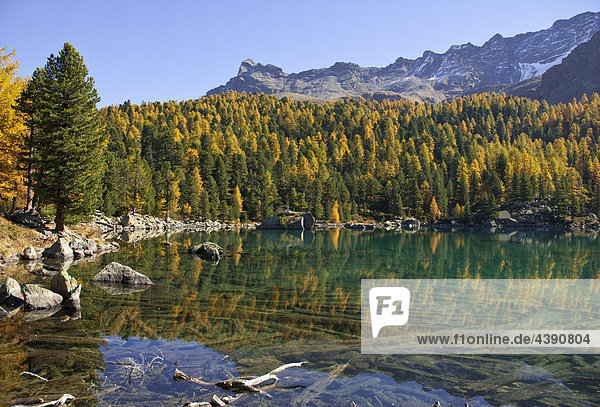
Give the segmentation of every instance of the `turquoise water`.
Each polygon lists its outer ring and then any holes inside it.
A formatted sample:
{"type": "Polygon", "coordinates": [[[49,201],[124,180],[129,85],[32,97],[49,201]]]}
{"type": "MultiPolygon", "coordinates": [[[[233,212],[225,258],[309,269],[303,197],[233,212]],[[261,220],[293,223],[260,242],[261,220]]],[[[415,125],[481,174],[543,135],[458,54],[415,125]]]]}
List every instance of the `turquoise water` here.
{"type": "Polygon", "coordinates": [[[600,356],[563,355],[501,356],[440,356],[360,355],[360,279],[367,278],[600,278],[600,243],[591,237],[548,233],[493,234],[480,232],[450,233],[423,231],[417,233],[332,231],[309,233],[242,231],[172,234],[172,246],[163,246],[163,237],[131,243],[120,241],[122,249],[91,262],[74,265],[68,271],[82,283],[82,319],[73,320],[61,313],[32,322],[24,312],[0,322],[0,389],[0,404],[43,398],[46,402],[67,392],[77,397],[77,405],[179,405],[188,401],[209,401],[213,394],[233,395],[215,386],[173,381],[174,368],[210,383],[238,376],[259,376],[284,363],[306,361],[302,368],[289,369],[280,375],[282,380],[263,394],[245,394],[233,405],[336,405],[379,406],[400,405],[431,406],[436,400],[445,405],[543,405],[588,406],[600,404],[600,356]],[[157,285],[143,291],[116,295],[88,282],[91,277],[110,261],[117,261],[149,276],[157,285]],[[187,255],[187,248],[208,239],[226,248],[228,255],[215,266],[187,255]],[[48,383],[18,374],[25,369],[49,379],[48,383]]]}

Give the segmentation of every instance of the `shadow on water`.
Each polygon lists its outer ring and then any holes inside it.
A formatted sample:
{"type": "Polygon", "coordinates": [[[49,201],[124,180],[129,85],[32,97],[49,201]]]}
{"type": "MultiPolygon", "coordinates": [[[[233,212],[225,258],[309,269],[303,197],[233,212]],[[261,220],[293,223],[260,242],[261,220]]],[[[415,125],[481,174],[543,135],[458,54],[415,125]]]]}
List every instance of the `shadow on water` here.
{"type": "MultiPolygon", "coordinates": [[[[393,405],[431,405],[438,400],[444,405],[463,405],[466,400],[472,405],[595,405],[600,393],[600,357],[567,355],[487,356],[360,355],[360,278],[599,278],[600,258],[599,242],[589,237],[547,233],[492,234],[479,232],[445,233],[426,231],[409,234],[397,232],[358,232],[339,230],[312,232],[240,231],[177,234],[170,236],[171,246],[165,246],[161,236],[146,240],[121,241],[122,249],[89,262],[74,265],[68,271],[82,282],[82,318],[72,321],[60,312],[46,319],[27,321],[22,311],[0,322],[0,404],[7,405],[17,400],[52,399],[69,392],[78,398],[77,405],[161,404],[178,405],[181,400],[206,401],[213,394],[228,394],[214,386],[204,389],[198,384],[174,382],[172,376],[175,366],[193,376],[212,382],[236,376],[258,376],[286,362],[307,361],[305,367],[286,370],[285,385],[301,386],[289,391],[269,390],[273,398],[251,394],[237,401],[236,405],[393,405]],[[156,284],[145,291],[92,285],[88,280],[107,263],[115,260],[149,276],[156,284]],[[208,239],[226,248],[228,255],[217,264],[209,264],[187,255],[187,248],[208,239]],[[26,370],[49,379],[49,383],[18,374],[26,370]],[[143,376],[131,366],[146,366],[143,376]],[[335,379],[327,373],[338,370],[335,379]]],[[[37,281],[48,285],[48,277],[34,276],[37,281]]]]}

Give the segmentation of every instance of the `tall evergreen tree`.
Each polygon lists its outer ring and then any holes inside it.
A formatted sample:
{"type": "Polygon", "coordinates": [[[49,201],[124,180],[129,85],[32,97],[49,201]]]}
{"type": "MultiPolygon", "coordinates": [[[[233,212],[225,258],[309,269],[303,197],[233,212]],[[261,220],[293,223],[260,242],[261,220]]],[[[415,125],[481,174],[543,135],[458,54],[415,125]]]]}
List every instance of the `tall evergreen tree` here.
{"type": "Polygon", "coordinates": [[[38,82],[41,87],[40,91],[33,94],[39,99],[34,105],[36,109],[32,116],[34,127],[39,130],[34,140],[34,148],[42,175],[41,182],[36,186],[46,202],[56,204],[56,231],[63,231],[65,226],[65,217],[86,215],[98,206],[100,194],[100,182],[102,174],[102,152],[105,142],[105,135],[96,105],[101,100],[94,87],[94,80],[89,75],[82,58],[71,44],[66,43],[57,56],[51,55],[43,71],[44,79],[38,82]]]}

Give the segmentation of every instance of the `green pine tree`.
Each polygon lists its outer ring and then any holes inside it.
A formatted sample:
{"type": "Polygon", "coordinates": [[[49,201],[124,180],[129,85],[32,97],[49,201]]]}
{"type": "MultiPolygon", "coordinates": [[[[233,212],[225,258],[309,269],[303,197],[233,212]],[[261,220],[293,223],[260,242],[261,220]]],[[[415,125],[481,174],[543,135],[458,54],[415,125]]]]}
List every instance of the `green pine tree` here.
{"type": "Polygon", "coordinates": [[[66,43],[57,56],[51,55],[43,71],[44,78],[38,82],[41,89],[32,93],[38,100],[34,104],[36,111],[32,113],[33,126],[38,129],[33,147],[38,157],[40,180],[36,187],[46,202],[56,205],[56,231],[64,231],[66,216],[72,217],[86,215],[99,205],[100,193],[100,182],[102,175],[102,152],[105,142],[105,135],[102,124],[96,105],[100,100],[94,85],[94,80],[89,75],[82,58],[71,44],[66,43]]]}

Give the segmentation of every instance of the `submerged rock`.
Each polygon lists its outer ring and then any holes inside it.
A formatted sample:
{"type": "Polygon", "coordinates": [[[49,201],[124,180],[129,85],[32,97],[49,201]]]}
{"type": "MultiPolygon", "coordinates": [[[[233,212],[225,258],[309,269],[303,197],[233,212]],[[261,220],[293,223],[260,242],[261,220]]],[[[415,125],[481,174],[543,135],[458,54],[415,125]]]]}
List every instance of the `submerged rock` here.
{"type": "Polygon", "coordinates": [[[36,309],[44,309],[59,306],[63,300],[62,296],[52,291],[35,284],[27,284],[23,291],[25,299],[25,308],[29,310],[36,309]]]}
{"type": "Polygon", "coordinates": [[[24,303],[24,298],[19,283],[14,279],[9,277],[0,283],[0,303],[14,308],[18,307],[24,303]]]}
{"type": "Polygon", "coordinates": [[[99,281],[94,281],[93,284],[103,290],[107,293],[111,295],[126,295],[147,290],[152,285],[127,285],[118,283],[114,283],[99,281]]]}
{"type": "Polygon", "coordinates": [[[217,261],[221,259],[226,253],[224,249],[218,245],[212,242],[205,242],[200,245],[192,246],[188,251],[189,253],[199,257],[205,260],[213,261],[217,261]]]}
{"type": "Polygon", "coordinates": [[[43,251],[43,256],[49,258],[68,259],[73,258],[74,254],[73,255],[73,250],[66,239],[60,236],[55,243],[50,247],[43,251]]]}
{"type": "Polygon", "coordinates": [[[154,283],[145,275],[136,271],[129,267],[116,262],[111,262],[91,279],[92,282],[100,282],[115,283],[135,285],[153,285],[154,283]]]}

